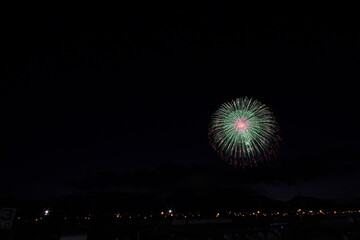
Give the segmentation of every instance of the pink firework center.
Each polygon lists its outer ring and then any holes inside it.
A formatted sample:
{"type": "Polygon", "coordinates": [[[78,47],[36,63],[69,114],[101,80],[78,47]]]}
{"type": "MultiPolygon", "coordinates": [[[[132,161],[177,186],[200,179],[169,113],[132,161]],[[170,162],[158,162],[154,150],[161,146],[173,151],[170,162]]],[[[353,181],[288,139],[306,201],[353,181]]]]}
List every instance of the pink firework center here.
{"type": "Polygon", "coordinates": [[[234,124],[234,128],[239,132],[243,132],[247,130],[248,128],[248,124],[249,126],[248,120],[244,118],[237,118],[239,119],[235,120],[234,124]]]}

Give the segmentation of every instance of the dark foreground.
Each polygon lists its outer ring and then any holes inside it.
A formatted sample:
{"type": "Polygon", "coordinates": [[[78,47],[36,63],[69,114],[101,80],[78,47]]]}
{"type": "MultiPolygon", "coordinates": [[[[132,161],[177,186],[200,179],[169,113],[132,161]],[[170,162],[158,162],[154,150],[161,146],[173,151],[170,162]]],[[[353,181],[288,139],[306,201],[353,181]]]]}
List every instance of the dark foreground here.
{"type": "Polygon", "coordinates": [[[334,239],[351,240],[360,239],[360,227],[359,223],[360,217],[358,212],[338,214],[307,214],[303,215],[297,214],[271,214],[256,213],[245,215],[234,214],[225,216],[206,217],[200,216],[172,216],[168,213],[163,213],[159,215],[142,216],[139,214],[135,216],[123,215],[103,216],[94,218],[90,216],[74,217],[59,217],[43,216],[32,221],[28,219],[16,218],[10,230],[0,230],[0,240],[7,240],[91,240],[95,239],[104,240],[131,240],[150,239],[154,240],[169,239],[189,240],[191,239],[210,240],[222,239],[226,240],[237,239],[256,240],[305,239],[334,239]]]}

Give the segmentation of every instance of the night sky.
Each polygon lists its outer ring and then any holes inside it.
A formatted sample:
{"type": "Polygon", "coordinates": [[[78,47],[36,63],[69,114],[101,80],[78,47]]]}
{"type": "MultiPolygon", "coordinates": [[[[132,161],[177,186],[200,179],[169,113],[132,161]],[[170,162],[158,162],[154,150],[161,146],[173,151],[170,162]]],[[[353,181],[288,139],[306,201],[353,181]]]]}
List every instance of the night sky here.
{"type": "MultiPolygon", "coordinates": [[[[258,169],[239,171],[245,178],[244,183],[253,190],[273,198],[288,199],[297,194],[294,186],[285,182],[286,177],[295,178],[303,195],[325,198],[360,198],[358,184],[360,180],[359,151],[358,87],[359,29],[353,18],[354,14],[330,1],[315,1],[311,6],[284,5],[280,8],[275,5],[264,6],[260,9],[254,5],[225,1],[228,3],[173,3],[159,4],[151,2],[113,5],[84,2],[73,5],[29,5],[19,9],[11,5],[4,17],[2,55],[4,62],[1,68],[1,114],[4,121],[1,128],[1,140],[0,195],[35,197],[60,195],[79,191],[72,184],[94,174],[109,172],[119,175],[142,170],[150,171],[168,163],[189,167],[197,165],[227,168],[209,145],[208,127],[212,113],[225,101],[245,96],[256,98],[271,108],[280,125],[282,141],[278,157],[258,169]]],[[[212,171],[213,177],[218,181],[224,174],[212,171]]],[[[140,174],[136,181],[149,181],[140,174]]]]}

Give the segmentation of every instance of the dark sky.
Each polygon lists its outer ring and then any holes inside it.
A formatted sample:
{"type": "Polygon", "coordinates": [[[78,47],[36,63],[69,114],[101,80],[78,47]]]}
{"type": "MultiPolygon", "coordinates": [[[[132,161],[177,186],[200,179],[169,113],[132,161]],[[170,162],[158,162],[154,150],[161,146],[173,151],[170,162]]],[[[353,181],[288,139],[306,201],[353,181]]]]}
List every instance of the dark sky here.
{"type": "Polygon", "coordinates": [[[265,166],[253,174],[265,180],[261,183],[251,183],[253,188],[271,197],[283,199],[292,197],[295,193],[294,186],[284,184],[278,175],[284,171],[297,180],[304,195],[328,198],[360,197],[357,185],[360,179],[359,157],[358,86],[359,31],[351,11],[332,2],[315,1],[311,6],[290,5],[257,7],[232,1],[225,3],[203,3],[131,4],[112,5],[84,2],[73,5],[30,5],[20,9],[11,5],[4,17],[2,55],[5,60],[2,66],[1,100],[2,130],[0,185],[1,195],[30,196],[60,194],[74,191],[68,183],[102,171],[110,171],[120,174],[139,169],[153,169],[166,162],[189,166],[196,164],[215,165],[221,161],[209,146],[207,134],[211,114],[225,101],[244,96],[256,98],[272,109],[280,125],[282,142],[279,157],[272,166],[265,166]]]}

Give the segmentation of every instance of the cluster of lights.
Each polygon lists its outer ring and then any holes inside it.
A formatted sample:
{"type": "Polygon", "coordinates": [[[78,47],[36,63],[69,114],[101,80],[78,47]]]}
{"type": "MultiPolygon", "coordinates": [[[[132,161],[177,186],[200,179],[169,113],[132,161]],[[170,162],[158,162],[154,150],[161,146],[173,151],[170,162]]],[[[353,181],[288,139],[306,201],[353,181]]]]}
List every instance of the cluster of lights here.
{"type": "Polygon", "coordinates": [[[306,211],[299,209],[298,209],[296,213],[298,215],[332,215],[336,215],[351,214],[360,213],[360,210],[345,210],[341,211],[331,210],[324,211],[322,210],[314,211],[312,210],[306,211]]]}
{"type": "MultiPolygon", "coordinates": [[[[286,217],[291,214],[300,215],[318,215],[341,214],[349,214],[360,213],[360,210],[335,211],[325,211],[321,210],[315,211],[311,210],[305,211],[299,209],[293,213],[277,211],[269,212],[261,212],[260,210],[256,211],[248,212],[235,212],[231,211],[223,213],[218,212],[213,216],[218,219],[220,216],[227,217],[249,217],[253,216],[258,217],[262,216],[265,217],[286,217]]],[[[169,217],[184,218],[194,218],[201,217],[201,213],[187,213],[189,214],[174,213],[171,209],[166,211],[161,211],[159,215],[165,218],[169,217]]],[[[153,217],[153,214],[148,216],[141,217],[146,220],[153,217]]],[[[122,218],[122,214],[116,214],[116,218],[122,218]]],[[[129,215],[126,217],[131,220],[132,216],[129,215]]],[[[138,214],[135,218],[141,218],[138,214]]]]}
{"type": "MultiPolygon", "coordinates": [[[[262,216],[267,217],[265,216],[282,217],[286,217],[290,214],[301,215],[313,216],[330,215],[337,215],[360,214],[360,210],[305,210],[299,209],[292,213],[276,211],[268,212],[255,211],[249,212],[236,212],[230,211],[223,213],[218,212],[213,215],[215,218],[224,217],[249,217],[253,216],[257,217],[262,216]]],[[[160,216],[166,218],[170,217],[173,218],[194,218],[201,217],[200,213],[194,213],[188,212],[187,214],[175,212],[170,209],[165,211],[162,211],[156,214],[142,215],[138,214],[134,215],[124,214],[118,213],[114,214],[116,219],[139,219],[148,220],[156,216],[160,216]]],[[[64,216],[63,219],[66,220],[72,219],[81,220],[91,220],[91,213],[86,216],[82,216],[72,217],[64,216]]],[[[46,210],[42,213],[42,217],[32,218],[36,222],[40,222],[47,218],[50,214],[50,210],[46,210]]],[[[27,219],[17,215],[17,220],[21,221],[27,219]]]]}
{"type": "MultiPolygon", "coordinates": [[[[277,211],[273,212],[261,212],[259,209],[258,211],[250,212],[231,212],[231,211],[227,213],[227,216],[243,217],[254,216],[287,216],[290,214],[286,212],[281,212],[277,211]]],[[[219,212],[218,214],[217,212],[216,217],[218,217],[219,212]]]]}
{"type": "MultiPolygon", "coordinates": [[[[234,212],[230,211],[225,213],[226,214],[222,214],[223,216],[232,217],[230,216],[240,217],[261,216],[272,216],[285,217],[290,215],[288,214],[303,215],[312,215],[310,216],[317,215],[330,215],[347,214],[351,214],[360,213],[360,210],[346,210],[342,211],[330,210],[324,211],[326,210],[316,210],[318,211],[311,210],[307,210],[307,211],[300,209],[294,212],[296,213],[275,211],[273,212],[262,212],[258,210],[259,211],[247,212],[234,212]]],[[[219,212],[215,214],[215,217],[219,217],[220,213],[219,212]]]]}
{"type": "Polygon", "coordinates": [[[178,213],[171,209],[169,209],[165,211],[161,211],[158,213],[154,213],[146,215],[140,214],[134,215],[117,213],[115,214],[114,215],[116,219],[143,219],[145,220],[153,218],[154,216],[157,217],[170,218],[168,217],[181,218],[192,218],[201,217],[201,214],[197,212],[195,213],[190,212],[186,213],[178,213]]]}
{"type": "MultiPolygon", "coordinates": [[[[91,220],[91,217],[87,216],[83,217],[76,216],[78,217],[74,217],[73,219],[80,220],[91,220]]],[[[36,222],[40,222],[45,219],[42,217],[38,217],[40,218],[35,218],[34,221],[36,222]]],[[[65,220],[69,220],[72,218],[65,216],[62,218],[65,220]]],[[[22,220],[25,218],[21,217],[17,217],[17,220],[22,220]]]]}

